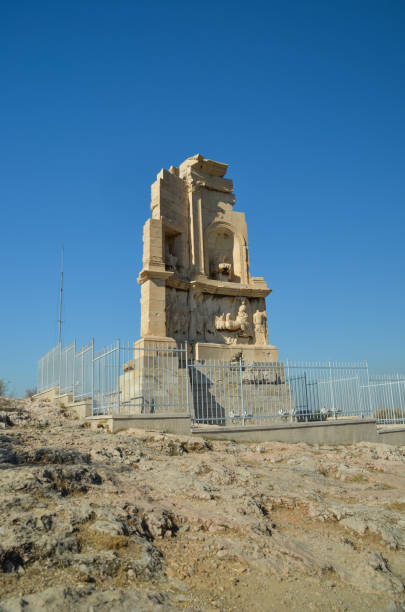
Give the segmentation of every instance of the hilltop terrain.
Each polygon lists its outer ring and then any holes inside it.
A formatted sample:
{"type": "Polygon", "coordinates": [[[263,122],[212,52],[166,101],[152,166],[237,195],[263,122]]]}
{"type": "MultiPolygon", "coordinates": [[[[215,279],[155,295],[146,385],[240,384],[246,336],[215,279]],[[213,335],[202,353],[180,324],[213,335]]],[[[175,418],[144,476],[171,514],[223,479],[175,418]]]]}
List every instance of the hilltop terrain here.
{"type": "Polygon", "coordinates": [[[405,610],[405,448],[361,442],[349,447],[211,442],[199,438],[131,430],[113,436],[101,428],[93,432],[73,414],[50,403],[25,400],[4,400],[0,410],[0,612],[56,611],[245,610],[387,611],[405,610]]]}

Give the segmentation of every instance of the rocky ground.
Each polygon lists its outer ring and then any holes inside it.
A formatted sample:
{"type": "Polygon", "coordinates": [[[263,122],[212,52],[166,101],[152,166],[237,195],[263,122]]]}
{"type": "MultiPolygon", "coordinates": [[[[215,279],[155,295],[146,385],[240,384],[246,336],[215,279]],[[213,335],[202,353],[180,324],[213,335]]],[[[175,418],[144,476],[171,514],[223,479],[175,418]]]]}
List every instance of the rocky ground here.
{"type": "Polygon", "coordinates": [[[67,411],[46,402],[4,400],[0,410],[0,611],[72,610],[79,611],[215,610],[280,611],[405,611],[405,448],[366,443],[346,447],[218,442],[134,430],[112,435],[102,429],[92,431],[67,411]]]}

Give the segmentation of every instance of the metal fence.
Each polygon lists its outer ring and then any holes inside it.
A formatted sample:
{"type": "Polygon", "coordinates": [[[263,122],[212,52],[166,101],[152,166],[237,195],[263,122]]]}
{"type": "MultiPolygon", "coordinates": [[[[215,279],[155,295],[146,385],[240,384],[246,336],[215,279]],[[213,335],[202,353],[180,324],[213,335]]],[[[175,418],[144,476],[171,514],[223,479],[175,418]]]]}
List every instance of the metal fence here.
{"type": "Polygon", "coordinates": [[[368,382],[368,363],[355,364],[330,362],[324,363],[311,363],[297,362],[246,364],[241,359],[235,363],[217,362],[190,363],[190,374],[195,423],[223,425],[230,424],[264,424],[272,421],[277,422],[310,421],[325,420],[330,417],[365,416],[370,414],[370,404],[361,392],[361,386],[368,382]]]}
{"type": "Polygon", "coordinates": [[[382,424],[405,424],[405,376],[400,374],[394,374],[392,375],[381,375],[370,378],[369,390],[371,403],[374,408],[374,415],[378,422],[382,424]]]}
{"type": "Polygon", "coordinates": [[[38,391],[59,387],[59,394],[72,392],[74,401],[92,400],[92,414],[190,414],[195,424],[202,425],[250,425],[283,422],[304,422],[346,417],[374,417],[380,424],[405,423],[405,376],[397,375],[369,378],[368,362],[354,363],[328,362],[302,362],[290,361],[267,363],[245,363],[242,358],[235,361],[192,361],[188,344],[172,348],[159,344],[147,347],[131,344],[124,345],[118,341],[95,353],[93,341],[77,350],[75,342],[63,348],[58,344],[39,361],[38,391]]]}
{"type": "Polygon", "coordinates": [[[73,401],[78,401],[92,398],[93,386],[93,371],[94,349],[94,339],[89,344],[85,345],[75,352],[73,369],[74,373],[73,384],[73,401]]]}
{"type": "Polygon", "coordinates": [[[39,360],[38,367],[37,390],[41,392],[57,387],[60,395],[72,392],[74,401],[91,397],[92,393],[92,386],[91,386],[93,363],[93,352],[94,341],[76,351],[76,341],[63,348],[60,343],[55,346],[43,357],[39,360]]]}
{"type": "Polygon", "coordinates": [[[177,348],[167,348],[160,346],[137,347],[130,344],[122,345],[119,340],[112,345],[101,350],[94,355],[93,380],[93,406],[92,411],[93,415],[106,414],[120,414],[124,415],[139,414],[152,414],[156,413],[185,414],[189,413],[189,392],[187,346],[181,346],[177,348]]]}
{"type": "Polygon", "coordinates": [[[75,359],[76,345],[75,341],[62,349],[60,355],[60,370],[59,391],[60,395],[73,392],[74,380],[74,363],[75,359]]]}
{"type": "Polygon", "coordinates": [[[37,386],[38,392],[46,391],[55,387],[59,387],[60,379],[61,351],[61,344],[58,344],[51,349],[48,353],[39,360],[38,367],[38,373],[37,386]]]}

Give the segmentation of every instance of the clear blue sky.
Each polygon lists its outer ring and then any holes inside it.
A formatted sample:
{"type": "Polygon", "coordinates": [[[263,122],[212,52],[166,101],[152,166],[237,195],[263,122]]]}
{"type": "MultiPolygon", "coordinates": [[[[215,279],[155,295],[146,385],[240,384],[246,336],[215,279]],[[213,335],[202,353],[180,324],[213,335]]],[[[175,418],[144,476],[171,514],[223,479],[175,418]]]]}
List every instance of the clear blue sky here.
{"type": "Polygon", "coordinates": [[[65,285],[64,340],[85,343],[94,336],[98,347],[120,337],[126,340],[139,338],[140,294],[136,279],[141,266],[142,226],[149,215],[150,187],[158,171],[197,153],[227,163],[237,196],[236,209],[247,213],[252,275],[263,275],[274,290],[269,300],[270,342],[279,346],[282,358],[354,360],[368,359],[374,372],[405,371],[405,34],[405,4],[403,0],[265,1],[240,2],[86,1],[0,1],[0,201],[1,205],[0,276],[0,377],[10,381],[16,394],[35,384],[37,359],[56,342],[60,246],[65,244],[65,285]]]}

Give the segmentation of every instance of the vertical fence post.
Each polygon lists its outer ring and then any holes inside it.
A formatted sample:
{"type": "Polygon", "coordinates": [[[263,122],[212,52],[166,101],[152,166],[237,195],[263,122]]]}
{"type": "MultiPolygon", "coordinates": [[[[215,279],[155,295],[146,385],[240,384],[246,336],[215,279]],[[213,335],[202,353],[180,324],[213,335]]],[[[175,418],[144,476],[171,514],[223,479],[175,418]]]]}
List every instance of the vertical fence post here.
{"type": "Polygon", "coordinates": [[[118,353],[117,366],[117,378],[116,382],[117,386],[117,405],[118,411],[117,409],[118,416],[120,413],[120,362],[121,358],[120,345],[120,339],[118,339],[117,342],[118,353]]]}
{"type": "Polygon", "coordinates": [[[72,400],[74,396],[75,371],[76,349],[76,337],[74,341],[73,354],[72,366],[71,379],[71,384],[72,400]]]}
{"type": "Polygon", "coordinates": [[[290,367],[288,358],[286,359],[287,367],[287,373],[288,385],[289,403],[289,407],[290,421],[292,424],[293,420],[292,403],[291,389],[289,381],[290,381],[290,367]]]}
{"type": "Polygon", "coordinates": [[[360,415],[363,420],[364,416],[365,411],[363,405],[362,397],[363,399],[363,397],[361,393],[360,376],[358,375],[357,375],[357,396],[360,401],[361,407],[360,409],[361,413],[360,415]]]}
{"type": "Polygon", "coordinates": [[[185,378],[186,390],[186,394],[187,414],[191,415],[190,405],[189,390],[189,374],[188,353],[188,342],[186,339],[185,344],[185,362],[186,374],[185,378]]]}
{"type": "Polygon", "coordinates": [[[92,407],[91,412],[93,417],[94,415],[94,373],[95,361],[94,356],[95,358],[94,351],[94,337],[92,340],[91,361],[91,395],[92,407]]]}
{"type": "Polygon", "coordinates": [[[369,370],[368,361],[366,361],[366,371],[367,385],[368,393],[369,411],[369,415],[370,417],[373,413],[373,408],[371,396],[370,379],[369,374],[369,370]]]}
{"type": "Polygon", "coordinates": [[[306,416],[306,422],[310,421],[309,420],[309,410],[308,393],[307,374],[306,370],[304,373],[305,397],[306,405],[306,412],[305,410],[306,416]]]}
{"type": "MultiPolygon", "coordinates": [[[[59,360],[58,369],[56,373],[58,377],[58,395],[60,395],[61,380],[62,358],[62,346],[60,342],[58,345],[58,353],[59,360]]],[[[55,358],[53,358],[53,363],[54,371],[55,369],[55,358]]],[[[54,380],[55,378],[55,371],[54,372],[54,380]]]]}
{"type": "Polygon", "coordinates": [[[241,393],[241,402],[242,422],[243,427],[245,424],[245,415],[244,404],[243,389],[243,385],[242,364],[242,357],[240,357],[239,360],[240,383],[241,393]]]}
{"type": "Polygon", "coordinates": [[[392,418],[392,422],[395,423],[396,419],[395,403],[394,398],[394,394],[392,389],[395,383],[391,382],[389,387],[390,391],[391,403],[392,411],[391,409],[392,418]]]}
{"type": "Polygon", "coordinates": [[[404,381],[400,379],[400,375],[398,372],[397,375],[398,393],[400,406],[401,416],[400,420],[404,421],[405,416],[404,411],[405,406],[404,406],[402,394],[402,389],[404,385],[404,381]]]}
{"type": "Polygon", "coordinates": [[[330,386],[331,393],[332,411],[335,419],[336,421],[337,416],[335,404],[334,388],[333,387],[332,372],[331,361],[328,362],[329,366],[330,386]]]}
{"type": "Polygon", "coordinates": [[[85,392],[85,353],[84,350],[81,354],[81,380],[80,391],[82,395],[82,397],[85,392]]]}

